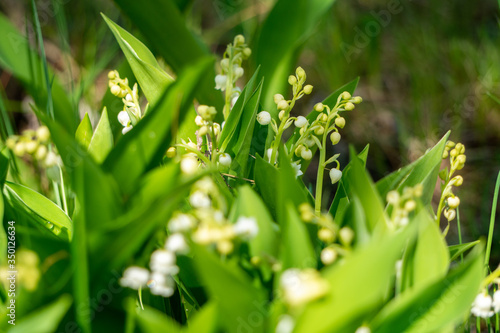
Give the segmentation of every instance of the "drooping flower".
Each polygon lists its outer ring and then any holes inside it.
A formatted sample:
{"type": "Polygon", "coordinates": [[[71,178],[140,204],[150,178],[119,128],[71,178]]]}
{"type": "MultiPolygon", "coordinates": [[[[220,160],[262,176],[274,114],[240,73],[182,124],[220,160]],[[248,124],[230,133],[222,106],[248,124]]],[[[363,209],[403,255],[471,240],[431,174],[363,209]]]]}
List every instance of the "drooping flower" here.
{"type": "Polygon", "coordinates": [[[190,250],[189,249],[188,245],[183,235],[179,233],[174,233],[168,237],[166,241],[165,248],[168,251],[175,253],[185,253],[190,250]]]}
{"type": "Polygon", "coordinates": [[[158,272],[154,272],[151,274],[151,278],[148,282],[148,286],[152,294],[161,296],[166,297],[171,297],[174,293],[175,282],[171,276],[158,272]]]}
{"type": "Polygon", "coordinates": [[[204,193],[200,191],[197,191],[192,194],[191,195],[189,199],[190,200],[190,204],[195,208],[209,208],[211,205],[211,201],[209,197],[204,193]]]}
{"type": "Polygon", "coordinates": [[[342,176],[342,171],[338,170],[340,169],[332,168],[329,173],[329,175],[331,179],[331,183],[334,184],[340,180],[342,176]]]}
{"type": "Polygon", "coordinates": [[[240,216],[236,222],[233,226],[234,234],[246,237],[251,238],[255,237],[257,234],[259,229],[258,226],[256,219],[253,217],[246,217],[240,216]]]}
{"type": "Polygon", "coordinates": [[[489,295],[484,293],[484,292],[480,292],[476,297],[472,305],[471,313],[475,315],[476,317],[487,318],[491,317],[494,313],[491,308],[493,303],[492,297],[489,295]]]}
{"type": "Polygon", "coordinates": [[[280,285],[283,291],[283,297],[285,302],[291,306],[300,306],[322,297],[328,293],[329,289],[329,285],[327,281],[323,279],[318,271],[314,269],[309,269],[301,270],[294,268],[284,271],[280,280],[280,285]]]}
{"type": "Polygon", "coordinates": [[[264,125],[268,125],[271,121],[271,116],[269,112],[265,111],[262,111],[258,113],[256,118],[259,123],[259,124],[264,125]]]}
{"type": "Polygon", "coordinates": [[[175,265],[176,261],[176,257],[174,253],[166,250],[156,250],[151,254],[150,263],[150,267],[153,272],[157,272],[168,275],[174,275],[179,272],[179,268],[175,265]]]}
{"type": "Polygon", "coordinates": [[[301,170],[301,163],[300,165],[299,161],[295,161],[291,163],[291,165],[293,168],[295,172],[295,177],[298,178],[298,177],[303,175],[303,172],[301,170]]]}
{"type": "Polygon", "coordinates": [[[135,266],[131,266],[124,271],[123,276],[120,280],[120,285],[136,290],[146,285],[148,281],[149,277],[149,272],[147,269],[135,266]]]}
{"type": "Polygon", "coordinates": [[[218,74],[220,75],[216,75],[215,79],[215,83],[216,83],[215,89],[223,91],[226,89],[227,77],[226,75],[222,75],[218,74]]]}

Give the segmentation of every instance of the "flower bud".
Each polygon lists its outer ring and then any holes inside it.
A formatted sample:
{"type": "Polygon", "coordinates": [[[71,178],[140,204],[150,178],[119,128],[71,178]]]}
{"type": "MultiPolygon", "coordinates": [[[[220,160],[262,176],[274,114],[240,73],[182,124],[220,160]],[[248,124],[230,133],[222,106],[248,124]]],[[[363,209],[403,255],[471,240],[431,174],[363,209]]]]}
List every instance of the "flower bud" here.
{"type": "Polygon", "coordinates": [[[239,34],[240,35],[235,36],[234,41],[234,46],[239,46],[244,44],[245,42],[245,37],[243,35],[239,34]]]}
{"type": "Polygon", "coordinates": [[[334,263],[338,256],[336,250],[330,247],[326,248],[321,251],[321,260],[324,265],[329,265],[333,263],[334,263]]]}
{"type": "Polygon", "coordinates": [[[26,150],[26,146],[24,142],[17,142],[13,150],[14,154],[20,157],[21,157],[25,154],[26,150]]]}
{"type": "Polygon", "coordinates": [[[112,80],[116,78],[116,76],[115,71],[111,71],[109,72],[108,73],[108,79],[112,80]]]}
{"type": "Polygon", "coordinates": [[[312,157],[312,151],[309,149],[303,149],[301,153],[301,157],[305,160],[310,160],[312,157]]]}
{"type": "Polygon", "coordinates": [[[350,111],[354,109],[355,107],[355,105],[351,102],[347,102],[344,107],[344,108],[346,111],[350,111]]]}
{"type": "Polygon", "coordinates": [[[30,141],[25,144],[26,153],[27,152],[29,154],[33,154],[36,150],[38,146],[38,142],[36,141],[30,141]]]}
{"type": "Polygon", "coordinates": [[[229,67],[230,62],[228,58],[223,58],[220,62],[221,68],[225,71],[227,71],[229,67]]]}
{"type": "Polygon", "coordinates": [[[340,128],[344,128],[345,124],[345,118],[341,117],[337,117],[335,120],[335,122],[336,126],[340,128]]]}
{"type": "Polygon", "coordinates": [[[288,83],[293,86],[294,85],[297,83],[297,79],[294,75],[290,75],[288,79],[288,83]]]}
{"type": "Polygon", "coordinates": [[[446,150],[445,150],[442,155],[442,159],[444,159],[448,158],[449,154],[450,153],[446,150]]]}
{"type": "Polygon", "coordinates": [[[119,85],[113,85],[110,89],[110,91],[113,95],[118,96],[120,95],[121,91],[121,89],[119,85]]]}
{"type": "Polygon", "coordinates": [[[341,96],[342,96],[342,99],[347,100],[349,100],[351,98],[351,94],[349,92],[345,91],[344,91],[341,96]]]}
{"type": "Polygon", "coordinates": [[[318,238],[325,243],[330,244],[328,243],[332,243],[335,239],[335,235],[333,231],[331,229],[322,227],[318,232],[318,238]]]}
{"type": "Polygon", "coordinates": [[[350,245],[352,242],[354,238],[354,231],[351,229],[347,227],[344,227],[340,229],[339,233],[339,237],[342,244],[346,245],[350,245]]]}
{"type": "Polygon", "coordinates": [[[455,196],[451,196],[453,197],[449,197],[447,200],[448,207],[452,209],[456,209],[459,205],[460,204],[460,200],[459,197],[455,196]]]}
{"type": "Polygon", "coordinates": [[[46,167],[50,167],[56,165],[58,161],[58,156],[52,151],[50,151],[46,156],[45,161],[45,163],[44,161],[46,167]]]}
{"type": "Polygon", "coordinates": [[[218,241],[216,245],[218,252],[225,255],[231,253],[233,250],[234,246],[232,242],[228,240],[220,240],[222,241],[218,241]]]}
{"type": "Polygon", "coordinates": [[[355,104],[360,104],[363,100],[360,96],[356,96],[351,99],[351,101],[355,104]]]}
{"type": "Polygon", "coordinates": [[[308,147],[313,147],[316,143],[314,139],[313,140],[312,136],[308,136],[308,137],[304,139],[304,144],[308,147]]]}
{"type": "Polygon", "coordinates": [[[285,110],[281,110],[278,115],[279,120],[282,121],[285,115],[285,110]]]}
{"type": "Polygon", "coordinates": [[[241,67],[236,67],[234,71],[234,74],[236,78],[242,77],[244,73],[244,69],[241,67]]]}
{"type": "Polygon", "coordinates": [[[222,75],[218,74],[220,75],[216,75],[215,79],[215,83],[216,83],[215,89],[223,91],[226,89],[227,77],[226,75],[222,75]]]}
{"type": "Polygon", "coordinates": [[[287,101],[285,100],[281,100],[278,104],[277,106],[279,110],[285,110],[287,109],[289,105],[287,101]]]}
{"type": "Polygon", "coordinates": [[[457,186],[461,186],[463,183],[463,177],[459,175],[456,176],[452,179],[450,183],[452,183],[452,185],[457,186]]]}
{"type": "Polygon", "coordinates": [[[247,47],[248,48],[244,48],[242,52],[243,53],[243,57],[246,59],[247,59],[251,56],[252,52],[252,50],[251,49],[247,47]]]}
{"type": "Polygon", "coordinates": [[[386,198],[387,202],[390,204],[394,205],[398,203],[399,201],[399,193],[395,190],[391,190],[393,191],[388,192],[386,198]]]}
{"type": "Polygon", "coordinates": [[[305,148],[303,145],[299,145],[295,150],[295,155],[299,157],[300,157],[302,152],[305,148]]]}
{"type": "Polygon", "coordinates": [[[195,124],[200,127],[205,125],[205,121],[203,119],[200,115],[197,115],[195,118],[195,124]]]}
{"type": "Polygon", "coordinates": [[[340,169],[332,168],[329,173],[329,175],[331,179],[331,183],[334,184],[340,180],[342,176],[342,171],[338,170],[340,169]]]}
{"type": "Polygon", "coordinates": [[[332,144],[333,145],[334,145],[338,144],[341,138],[341,136],[338,132],[334,131],[333,131],[330,136],[330,137],[332,144]]]}
{"type": "Polygon", "coordinates": [[[416,207],[416,202],[413,200],[409,200],[405,203],[404,208],[407,212],[409,212],[413,211],[416,207]]]}
{"type": "Polygon", "coordinates": [[[6,146],[11,150],[13,150],[14,149],[16,144],[16,140],[14,138],[10,137],[6,140],[6,146]]]}
{"type": "Polygon", "coordinates": [[[318,112],[322,112],[324,108],[324,105],[321,103],[317,103],[316,105],[315,103],[314,110],[318,112]]]}
{"type": "Polygon", "coordinates": [[[40,161],[44,160],[46,156],[48,151],[46,146],[40,145],[37,149],[35,155],[35,159],[39,161],[40,161]]]}
{"type": "Polygon", "coordinates": [[[47,142],[50,138],[50,133],[49,129],[45,126],[40,126],[36,131],[36,135],[39,141],[42,142],[47,142]]]}
{"type": "Polygon", "coordinates": [[[276,103],[277,105],[280,101],[284,100],[284,97],[280,94],[275,94],[273,98],[274,98],[275,105],[276,103]]]}
{"type": "Polygon", "coordinates": [[[449,221],[452,221],[456,216],[456,211],[453,209],[448,209],[450,210],[445,210],[444,213],[445,218],[449,221]]]}
{"type": "Polygon", "coordinates": [[[180,167],[182,172],[185,174],[191,174],[195,173],[198,169],[198,162],[197,158],[190,156],[185,156],[181,161],[180,167]]]}
{"type": "Polygon", "coordinates": [[[320,127],[315,128],[314,130],[314,134],[320,136],[318,135],[323,135],[324,133],[324,127],[318,126],[320,127]]]}
{"type": "Polygon", "coordinates": [[[200,128],[197,133],[200,137],[207,135],[209,133],[208,126],[204,126],[200,127],[200,128]]]}
{"type": "Polygon", "coordinates": [[[168,158],[172,158],[176,156],[176,149],[175,147],[171,147],[167,149],[166,155],[168,158]]]}
{"type": "Polygon", "coordinates": [[[305,81],[306,78],[306,74],[303,68],[299,66],[296,70],[296,74],[298,79],[304,81],[305,81]]]}
{"type": "Polygon", "coordinates": [[[298,116],[294,123],[296,127],[302,128],[308,124],[308,120],[304,117],[302,116],[298,116]]]}
{"type": "Polygon", "coordinates": [[[231,164],[232,160],[230,155],[226,153],[223,153],[219,155],[219,163],[224,166],[229,167],[231,164]]]}
{"type": "Polygon", "coordinates": [[[130,118],[127,112],[125,111],[120,111],[117,117],[120,124],[125,127],[129,125],[130,121],[130,118]]]}
{"type": "Polygon", "coordinates": [[[271,116],[269,112],[265,111],[261,111],[257,116],[256,118],[259,124],[264,125],[268,125],[271,121],[271,116]]]}
{"type": "Polygon", "coordinates": [[[303,89],[304,93],[308,95],[312,93],[313,87],[312,85],[306,85],[303,89]]]}

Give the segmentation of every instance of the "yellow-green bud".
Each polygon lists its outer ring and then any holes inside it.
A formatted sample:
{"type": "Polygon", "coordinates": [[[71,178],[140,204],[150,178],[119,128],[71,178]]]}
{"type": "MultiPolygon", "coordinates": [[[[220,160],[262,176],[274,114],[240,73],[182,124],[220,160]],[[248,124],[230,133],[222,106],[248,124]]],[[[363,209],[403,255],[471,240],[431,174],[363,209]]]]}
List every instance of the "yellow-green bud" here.
{"type": "Polygon", "coordinates": [[[325,123],[327,122],[328,118],[328,116],[327,115],[323,113],[322,115],[321,113],[321,121],[325,123]]]}
{"type": "Polygon", "coordinates": [[[116,96],[119,96],[121,92],[121,89],[119,85],[113,85],[110,89],[111,93],[116,96]]]}
{"type": "Polygon", "coordinates": [[[17,142],[13,150],[14,154],[20,157],[24,155],[26,150],[26,147],[24,142],[17,142]]]}
{"type": "Polygon", "coordinates": [[[115,71],[111,71],[109,72],[108,73],[108,79],[112,80],[116,78],[116,76],[115,71]]]}
{"type": "Polygon", "coordinates": [[[44,160],[47,154],[47,150],[46,146],[42,145],[38,147],[35,154],[35,159],[40,161],[44,160]]]}
{"type": "Polygon", "coordinates": [[[38,146],[38,142],[36,141],[29,141],[25,144],[26,152],[29,154],[33,154],[36,150],[38,146]]]}
{"type": "Polygon", "coordinates": [[[459,175],[455,176],[451,181],[451,183],[455,186],[461,186],[463,183],[463,177],[459,175]]]}
{"type": "Polygon", "coordinates": [[[445,210],[444,213],[445,218],[449,221],[452,221],[456,216],[456,211],[453,209],[448,209],[450,210],[445,210]]]}
{"type": "Polygon", "coordinates": [[[344,227],[340,229],[339,233],[339,237],[342,244],[346,245],[350,245],[352,242],[354,238],[354,231],[351,229],[347,227],[344,227]]]}
{"type": "Polygon", "coordinates": [[[332,145],[334,145],[338,144],[341,139],[341,135],[338,132],[334,131],[330,136],[330,140],[331,138],[332,145]]]}
{"type": "Polygon", "coordinates": [[[242,53],[243,53],[244,58],[246,59],[250,57],[252,53],[251,49],[247,47],[247,48],[244,49],[242,53]]]}
{"type": "Polygon", "coordinates": [[[452,141],[447,141],[446,146],[448,148],[453,148],[455,145],[456,144],[452,141]]]}
{"type": "Polygon", "coordinates": [[[14,149],[16,144],[16,140],[13,138],[9,137],[6,141],[6,145],[9,149],[13,150],[14,149]]]}
{"type": "Polygon", "coordinates": [[[279,110],[285,110],[287,109],[289,105],[287,101],[285,100],[281,100],[278,104],[277,106],[279,110]]]}
{"type": "MultiPolygon", "coordinates": [[[[443,150],[442,159],[444,159],[448,158],[449,154],[449,153],[446,149],[444,152],[443,150]]],[[[444,179],[443,177],[442,179],[444,179]]]]}
{"type": "Polygon", "coordinates": [[[362,97],[358,96],[356,96],[352,98],[351,101],[355,104],[359,104],[363,101],[362,97]]]}
{"type": "Polygon", "coordinates": [[[321,228],[318,232],[318,238],[325,243],[327,243],[328,244],[333,242],[335,238],[335,234],[331,229],[327,228],[321,228]]]}
{"type": "Polygon", "coordinates": [[[254,257],[251,257],[250,261],[253,266],[258,266],[259,264],[260,266],[261,260],[262,262],[261,257],[257,256],[252,256],[254,257]]]}
{"type": "Polygon", "coordinates": [[[314,110],[318,112],[322,112],[324,108],[324,105],[322,103],[318,103],[314,106],[314,110]]]}
{"type": "Polygon", "coordinates": [[[243,35],[239,34],[240,35],[235,36],[234,41],[234,45],[236,46],[243,45],[245,42],[245,37],[243,35]]]}
{"type": "Polygon", "coordinates": [[[342,96],[342,99],[347,100],[349,100],[351,98],[351,94],[349,92],[345,91],[344,91],[341,96],[342,96]]]}
{"type": "Polygon", "coordinates": [[[288,83],[293,86],[293,85],[297,83],[297,79],[294,75],[290,75],[288,79],[288,83]]]}
{"type": "Polygon", "coordinates": [[[167,149],[166,155],[168,158],[172,158],[176,156],[176,149],[175,147],[171,147],[167,149]]]}
{"type": "Polygon", "coordinates": [[[295,150],[295,155],[299,157],[300,157],[302,152],[305,148],[303,145],[299,145],[295,150]]]}
{"type": "Polygon", "coordinates": [[[355,105],[351,102],[347,102],[344,107],[344,108],[346,111],[350,111],[354,109],[355,107],[355,105]]]}
{"type": "Polygon", "coordinates": [[[303,68],[299,66],[296,70],[296,74],[299,80],[303,80],[303,82],[306,78],[306,74],[303,68]]]}
{"type": "Polygon", "coordinates": [[[207,135],[209,131],[208,132],[208,128],[207,126],[203,126],[198,130],[198,134],[199,136],[203,136],[207,135]]]}
{"type": "Polygon", "coordinates": [[[344,118],[342,117],[337,117],[335,120],[335,122],[336,126],[340,128],[344,128],[345,124],[346,123],[344,118]]]}
{"type": "Polygon", "coordinates": [[[49,129],[45,126],[40,126],[36,131],[36,135],[39,141],[42,142],[47,142],[50,138],[50,133],[49,129]]]}
{"type": "Polygon", "coordinates": [[[274,98],[275,105],[276,103],[277,105],[280,101],[284,100],[284,99],[283,95],[279,94],[275,94],[273,98],[274,98]]]}
{"type": "Polygon", "coordinates": [[[320,127],[315,128],[314,130],[314,134],[320,136],[318,135],[322,135],[324,132],[324,128],[320,126],[320,127]]]}
{"type": "Polygon", "coordinates": [[[329,265],[335,262],[338,256],[337,252],[334,248],[330,247],[328,247],[322,250],[320,255],[322,263],[325,265],[329,265]]]}
{"type": "Polygon", "coordinates": [[[301,157],[305,160],[310,160],[312,157],[312,151],[309,149],[303,149],[301,153],[301,157]]]}
{"type": "Polygon", "coordinates": [[[405,204],[404,209],[408,212],[409,212],[413,211],[416,207],[416,202],[413,200],[408,200],[405,204]]]}
{"type": "Polygon", "coordinates": [[[278,115],[279,120],[282,121],[285,115],[285,110],[281,110],[278,115]]]}
{"type": "Polygon", "coordinates": [[[466,160],[466,155],[461,154],[461,156],[460,154],[457,158],[457,162],[461,165],[463,166],[465,164],[466,160]]]}
{"type": "Polygon", "coordinates": [[[306,85],[303,89],[304,93],[308,95],[312,93],[313,87],[312,85],[306,85]]]}
{"type": "Polygon", "coordinates": [[[228,254],[232,252],[234,247],[232,242],[228,240],[222,240],[218,242],[217,242],[216,246],[219,253],[224,254],[228,254]]]}
{"type": "Polygon", "coordinates": [[[456,209],[459,205],[460,204],[460,200],[459,197],[455,196],[452,196],[447,199],[447,201],[448,207],[452,209],[456,209]]]}
{"type": "Polygon", "coordinates": [[[308,137],[304,139],[304,144],[308,147],[313,147],[316,143],[314,139],[313,140],[312,136],[308,136],[308,137]]]}

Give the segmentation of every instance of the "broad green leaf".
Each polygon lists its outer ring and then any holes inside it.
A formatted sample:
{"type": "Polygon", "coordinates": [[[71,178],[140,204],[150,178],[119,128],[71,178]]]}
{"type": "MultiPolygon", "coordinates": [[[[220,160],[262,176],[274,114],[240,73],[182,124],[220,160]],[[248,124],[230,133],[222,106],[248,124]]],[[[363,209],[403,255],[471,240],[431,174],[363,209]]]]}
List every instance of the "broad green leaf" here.
{"type": "MultiPolygon", "coordinates": [[[[298,319],[294,333],[310,332],[312,326],[317,333],[336,332],[354,332],[366,319],[372,313],[383,306],[388,290],[392,283],[395,273],[395,263],[401,256],[402,251],[406,243],[413,241],[416,233],[416,225],[411,225],[397,233],[381,238],[375,238],[367,245],[358,249],[350,256],[346,257],[344,262],[329,266],[322,270],[322,275],[328,282],[330,286],[329,292],[324,299],[314,302],[307,306],[304,312],[298,319]]],[[[392,332],[403,332],[396,330],[392,332]]]]}
{"type": "MultiPolygon", "coordinates": [[[[342,178],[340,179],[334,199],[330,207],[329,211],[336,219],[341,217],[344,213],[350,200],[348,193],[350,193],[350,186],[349,182],[346,182],[345,179],[348,179],[351,169],[352,161],[346,165],[346,166],[342,171],[342,178]]],[[[364,169],[366,166],[366,162],[369,150],[369,145],[367,145],[358,155],[359,159],[362,163],[364,169]]]]}
{"type": "Polygon", "coordinates": [[[237,176],[241,178],[248,178],[248,171],[253,159],[250,162],[250,152],[256,120],[256,116],[259,106],[262,89],[262,83],[261,81],[255,92],[246,105],[243,110],[243,113],[237,130],[238,136],[233,136],[233,139],[238,139],[233,144],[232,140],[229,144],[231,148],[234,158],[230,167],[231,171],[236,173],[237,176]]]}
{"type": "Polygon", "coordinates": [[[165,314],[154,308],[145,305],[143,310],[139,308],[136,309],[136,319],[140,328],[142,332],[150,333],[165,332],[173,332],[171,333],[181,332],[181,328],[179,324],[165,314]]]}
{"type": "Polygon", "coordinates": [[[377,182],[377,189],[381,196],[381,197],[385,198],[388,192],[392,190],[397,190],[401,192],[405,187],[412,187],[421,183],[424,185],[423,195],[421,199],[424,205],[429,204],[432,198],[438,175],[446,142],[449,136],[450,132],[447,132],[444,136],[436,145],[417,160],[409,165],[385,177],[377,182]]]}
{"type": "Polygon", "coordinates": [[[210,302],[204,305],[193,317],[192,319],[190,318],[188,326],[182,332],[189,333],[213,333],[217,332],[217,306],[214,302],[210,302]]]}
{"type": "Polygon", "coordinates": [[[345,207],[340,217],[335,217],[335,220],[340,223],[341,226],[348,226],[353,229],[355,235],[354,244],[357,246],[362,246],[367,244],[371,240],[371,235],[367,226],[366,221],[366,216],[364,211],[360,200],[355,194],[351,194],[349,201],[344,203],[345,207]]]}
{"type": "MultiPolygon", "coordinates": [[[[176,4],[173,0],[156,0],[140,2],[131,0],[115,0],[115,2],[132,21],[149,43],[175,72],[179,75],[193,64],[211,55],[210,51],[188,29],[185,21],[176,4]]],[[[195,91],[196,97],[201,104],[215,106],[218,110],[222,110],[223,102],[222,96],[219,92],[215,90],[215,74],[214,67],[210,66],[209,70],[202,76],[198,80],[199,85],[195,91]]]]}
{"type": "Polygon", "coordinates": [[[23,212],[29,216],[28,220],[33,223],[35,227],[46,229],[59,238],[65,240],[71,240],[73,233],[73,224],[69,217],[62,211],[60,207],[55,204],[44,196],[36,192],[25,186],[6,181],[3,192],[7,201],[16,209],[23,212]]]}
{"type": "MultiPolygon", "coordinates": [[[[266,315],[260,312],[267,302],[264,292],[254,286],[252,282],[243,272],[236,262],[232,261],[223,262],[218,258],[203,247],[193,246],[194,257],[197,267],[198,272],[205,284],[211,299],[218,305],[220,317],[219,318],[221,324],[227,332],[231,332],[242,325],[247,323],[251,314],[257,311],[264,317],[266,315]],[[235,303],[235,296],[238,298],[235,303]]],[[[252,325],[253,332],[263,332],[264,319],[261,322],[256,325],[252,325]]]]}
{"type": "MultiPolygon", "coordinates": [[[[15,76],[23,85],[33,98],[39,108],[45,110],[47,102],[47,91],[42,74],[43,65],[36,52],[30,48],[27,38],[20,33],[9,21],[4,15],[0,14],[0,28],[3,38],[0,39],[0,66],[15,76]],[[34,69],[33,73],[30,68],[34,69]]],[[[53,103],[55,120],[57,121],[72,133],[76,130],[78,123],[77,112],[73,109],[67,93],[63,88],[53,73],[48,73],[52,79],[51,84],[51,95],[53,103]]]]}
{"type": "Polygon", "coordinates": [[[287,78],[291,71],[296,59],[298,55],[298,50],[311,34],[312,34],[317,23],[330,7],[335,0],[278,0],[264,22],[256,39],[254,47],[256,65],[257,64],[262,66],[262,75],[267,80],[264,88],[263,105],[275,115],[277,114],[276,109],[273,105],[273,95],[276,93],[285,93],[287,86],[287,78]],[[284,18],[286,21],[286,28],[283,28],[284,18]]]}
{"type": "Polygon", "coordinates": [[[419,230],[417,240],[413,246],[409,246],[405,253],[402,270],[402,290],[409,288],[418,288],[432,283],[445,276],[448,271],[449,265],[449,252],[440,230],[429,215],[425,208],[421,208],[415,217],[411,219],[411,223],[417,223],[419,230]]]}
{"type": "Polygon", "coordinates": [[[51,303],[34,311],[26,316],[16,319],[15,325],[12,325],[8,332],[16,333],[35,332],[56,332],[60,323],[68,311],[72,303],[72,298],[69,294],[64,294],[51,303]]]}
{"type": "Polygon", "coordinates": [[[387,218],[382,201],[370,177],[364,168],[362,160],[360,159],[351,147],[351,167],[345,178],[343,177],[344,182],[342,183],[344,186],[349,185],[349,190],[348,194],[353,193],[358,197],[365,213],[368,231],[372,232],[376,229],[384,230],[387,229],[387,218]]]}
{"type": "Polygon", "coordinates": [[[290,268],[316,268],[317,262],[313,247],[305,224],[299,217],[295,207],[289,203],[286,207],[287,218],[283,220],[282,225],[281,258],[281,262],[283,266],[283,270],[290,268]]]}
{"type": "Polygon", "coordinates": [[[177,81],[169,86],[161,99],[132,130],[120,140],[108,156],[103,165],[104,169],[112,173],[124,192],[130,192],[141,175],[159,165],[172,140],[172,125],[175,118],[181,122],[192,103],[193,95],[198,87],[199,79],[208,72],[211,61],[207,60],[194,64],[178,77],[177,81]]]}
{"type": "Polygon", "coordinates": [[[99,122],[93,135],[90,143],[88,147],[88,152],[94,159],[99,164],[103,162],[106,158],[109,153],[112,149],[114,145],[114,141],[112,131],[110,125],[106,108],[104,108],[99,122]]]}
{"type": "Polygon", "coordinates": [[[477,241],[461,244],[453,245],[448,247],[450,258],[450,262],[455,260],[462,254],[463,254],[474,247],[476,245],[480,243],[479,239],[477,241]]]}
{"type": "Polygon", "coordinates": [[[238,188],[238,196],[236,200],[237,216],[254,217],[257,221],[259,229],[258,235],[249,241],[250,250],[251,256],[267,256],[276,257],[278,248],[278,234],[277,227],[272,220],[272,218],[261,198],[252,190],[250,186],[246,185],[238,188]]]}
{"type": "Polygon", "coordinates": [[[149,49],[141,42],[102,13],[104,19],[113,33],[128,61],[141,88],[150,104],[155,104],[161,97],[164,91],[169,84],[173,82],[173,78],[168,75],[164,70],[160,68],[156,59],[149,49]]]}
{"type": "Polygon", "coordinates": [[[88,113],[85,113],[85,115],[77,129],[75,134],[75,138],[78,143],[83,147],[86,149],[88,149],[90,143],[93,135],[93,131],[92,127],[88,113]]]}
{"type": "Polygon", "coordinates": [[[438,332],[452,324],[463,320],[464,316],[469,315],[470,307],[479,290],[483,275],[482,258],[481,251],[473,251],[465,262],[451,271],[448,275],[426,287],[410,289],[391,301],[374,319],[370,325],[371,331],[375,333],[410,332],[438,332]]]}

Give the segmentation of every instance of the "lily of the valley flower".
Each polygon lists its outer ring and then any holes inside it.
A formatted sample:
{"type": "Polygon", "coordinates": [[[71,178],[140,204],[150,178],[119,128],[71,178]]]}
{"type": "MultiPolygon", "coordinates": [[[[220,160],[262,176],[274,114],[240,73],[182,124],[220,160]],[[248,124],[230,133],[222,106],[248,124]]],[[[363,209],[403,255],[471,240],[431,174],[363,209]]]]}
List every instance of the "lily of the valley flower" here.
{"type": "Polygon", "coordinates": [[[491,308],[493,303],[492,297],[490,295],[486,294],[482,291],[481,293],[477,295],[472,305],[471,313],[475,315],[476,317],[487,318],[491,317],[494,313],[491,308]]]}
{"type": "Polygon", "coordinates": [[[295,161],[291,163],[291,164],[295,172],[295,178],[299,178],[298,177],[303,175],[303,172],[301,170],[301,164],[299,164],[299,161],[295,161]]]}
{"type": "Polygon", "coordinates": [[[292,307],[303,305],[320,298],[326,295],[329,290],[329,285],[327,281],[323,279],[318,271],[314,269],[309,269],[301,270],[294,268],[284,271],[280,280],[280,285],[283,291],[283,297],[285,302],[292,307]]]}
{"type": "Polygon", "coordinates": [[[255,237],[258,233],[259,228],[258,227],[256,219],[253,217],[245,217],[241,216],[243,217],[239,217],[235,224],[233,226],[234,233],[237,235],[246,237],[251,238],[255,237]]]}
{"type": "Polygon", "coordinates": [[[120,280],[120,285],[133,289],[137,290],[142,287],[146,285],[149,279],[149,272],[147,269],[135,266],[131,266],[124,271],[123,276],[120,280]]]}

